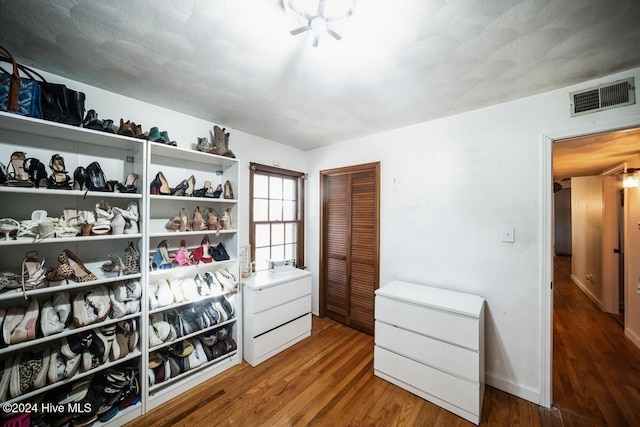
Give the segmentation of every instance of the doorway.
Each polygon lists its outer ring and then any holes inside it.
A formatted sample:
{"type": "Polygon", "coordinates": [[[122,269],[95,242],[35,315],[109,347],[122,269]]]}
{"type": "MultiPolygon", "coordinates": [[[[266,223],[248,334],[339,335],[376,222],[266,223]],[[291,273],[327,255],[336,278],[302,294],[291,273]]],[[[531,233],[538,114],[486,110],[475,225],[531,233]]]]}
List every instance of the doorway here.
{"type": "MultiPolygon", "coordinates": [[[[543,336],[541,342],[540,377],[542,381],[539,404],[546,407],[550,407],[552,403],[553,373],[553,324],[554,252],[553,190],[555,161],[553,145],[555,141],[577,138],[583,138],[590,135],[598,135],[618,131],[640,132],[640,117],[631,118],[614,123],[594,125],[588,134],[574,131],[559,132],[552,135],[542,135],[543,150],[542,199],[541,205],[543,222],[542,227],[542,281],[543,285],[542,292],[541,319],[543,336]]],[[[636,138],[633,155],[638,153],[640,146],[636,138]]],[[[625,268],[625,276],[630,278],[630,268],[628,264],[625,268]]],[[[625,330],[625,335],[633,340],[635,345],[640,347],[640,342],[629,336],[625,330]]],[[[615,149],[625,149],[624,144],[618,144],[615,149]]],[[[574,167],[581,167],[580,162],[574,162],[574,167]]],[[[624,246],[628,248],[630,243],[626,242],[624,246]]],[[[636,253],[635,249],[626,253],[636,253]]],[[[624,317],[628,317],[628,309],[624,317]]],[[[600,171],[607,169],[603,167],[600,171]]],[[[620,290],[616,286],[616,291],[620,290]]]]}
{"type": "Polygon", "coordinates": [[[321,317],[327,317],[372,335],[374,331],[374,292],[379,286],[379,248],[380,162],[321,171],[320,182],[321,190],[319,300],[319,313],[321,317]]]}

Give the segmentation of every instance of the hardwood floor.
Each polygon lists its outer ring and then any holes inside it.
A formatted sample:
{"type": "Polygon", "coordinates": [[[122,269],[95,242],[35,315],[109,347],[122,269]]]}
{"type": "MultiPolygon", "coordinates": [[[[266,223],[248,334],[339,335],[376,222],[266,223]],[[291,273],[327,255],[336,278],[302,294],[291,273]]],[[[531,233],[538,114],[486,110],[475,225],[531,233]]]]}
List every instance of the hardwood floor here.
{"type": "MultiPolygon", "coordinates": [[[[474,425],[373,375],[373,337],[349,328],[326,318],[313,317],[313,336],[254,368],[244,362],[131,423],[131,426],[198,426],[202,425],[233,426],[471,426],[474,425]]],[[[640,422],[640,352],[624,337],[621,328],[612,317],[601,312],[570,280],[565,259],[559,258],[556,268],[555,291],[553,408],[546,409],[491,387],[486,387],[481,426],[638,426],[640,422]]]]}

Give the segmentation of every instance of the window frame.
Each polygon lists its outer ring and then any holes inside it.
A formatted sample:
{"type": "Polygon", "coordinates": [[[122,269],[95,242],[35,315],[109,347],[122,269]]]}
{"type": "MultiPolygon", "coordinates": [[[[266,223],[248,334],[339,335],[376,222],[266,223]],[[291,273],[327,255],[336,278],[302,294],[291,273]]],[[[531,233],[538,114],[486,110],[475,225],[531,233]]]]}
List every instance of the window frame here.
{"type": "MultiPolygon", "coordinates": [[[[254,174],[290,179],[293,178],[297,179],[296,185],[297,189],[296,200],[298,216],[296,223],[296,238],[295,263],[297,268],[305,269],[304,249],[305,199],[305,184],[306,174],[301,172],[250,162],[249,199],[249,242],[251,246],[251,259],[255,262],[255,249],[256,251],[255,240],[254,203],[254,174]]],[[[293,221],[266,221],[272,224],[292,222],[293,221]]],[[[265,220],[258,223],[264,224],[265,220]]]]}

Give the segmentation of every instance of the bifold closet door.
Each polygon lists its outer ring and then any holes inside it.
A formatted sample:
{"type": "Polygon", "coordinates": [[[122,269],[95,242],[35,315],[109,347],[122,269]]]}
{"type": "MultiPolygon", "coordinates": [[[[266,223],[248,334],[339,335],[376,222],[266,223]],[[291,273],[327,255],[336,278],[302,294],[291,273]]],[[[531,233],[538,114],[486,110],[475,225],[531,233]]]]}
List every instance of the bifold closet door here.
{"type": "Polygon", "coordinates": [[[377,163],[322,172],[323,199],[321,265],[321,300],[321,314],[365,332],[373,334],[374,328],[374,291],[378,288],[379,262],[379,167],[377,163]]]}

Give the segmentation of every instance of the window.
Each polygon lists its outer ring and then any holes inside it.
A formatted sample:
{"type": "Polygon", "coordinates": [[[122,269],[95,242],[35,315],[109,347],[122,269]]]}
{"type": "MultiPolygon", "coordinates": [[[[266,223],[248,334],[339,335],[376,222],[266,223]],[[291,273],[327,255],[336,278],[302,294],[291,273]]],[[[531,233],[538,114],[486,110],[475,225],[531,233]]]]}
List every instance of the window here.
{"type": "Polygon", "coordinates": [[[268,268],[268,260],[283,260],[294,259],[297,267],[304,267],[304,182],[305,174],[298,172],[252,163],[250,168],[250,232],[251,256],[256,264],[256,270],[263,270],[268,268]]]}

